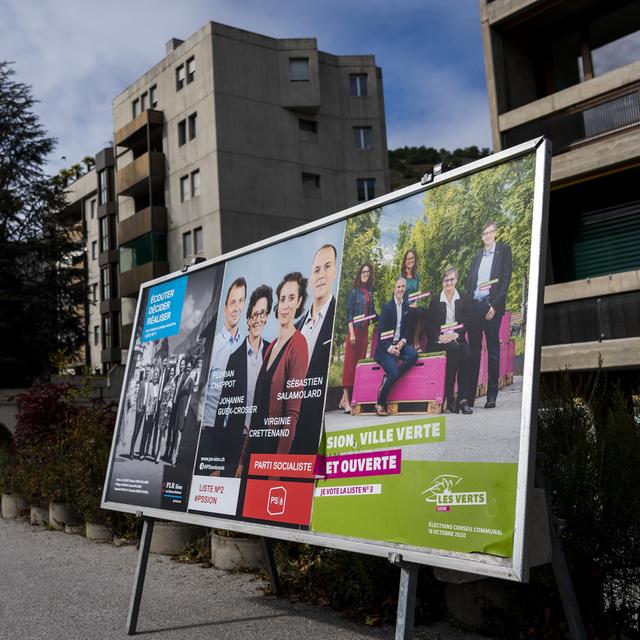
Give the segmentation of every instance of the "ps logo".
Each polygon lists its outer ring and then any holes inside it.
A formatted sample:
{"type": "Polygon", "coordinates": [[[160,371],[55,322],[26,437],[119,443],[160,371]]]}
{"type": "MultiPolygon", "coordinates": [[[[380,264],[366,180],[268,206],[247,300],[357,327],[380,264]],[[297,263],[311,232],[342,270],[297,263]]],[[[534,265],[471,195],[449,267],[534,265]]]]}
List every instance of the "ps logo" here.
{"type": "Polygon", "coordinates": [[[285,511],[287,492],[286,488],[281,486],[276,487],[272,487],[268,493],[267,511],[270,515],[283,515],[285,511]]]}

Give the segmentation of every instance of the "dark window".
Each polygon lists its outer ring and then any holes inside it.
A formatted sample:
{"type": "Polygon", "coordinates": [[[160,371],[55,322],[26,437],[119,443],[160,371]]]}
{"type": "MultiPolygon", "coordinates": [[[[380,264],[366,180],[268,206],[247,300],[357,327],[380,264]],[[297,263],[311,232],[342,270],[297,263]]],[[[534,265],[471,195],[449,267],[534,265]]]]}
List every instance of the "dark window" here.
{"type": "Polygon", "coordinates": [[[197,124],[197,111],[188,117],[188,134],[189,140],[193,140],[196,136],[197,124]]]}
{"type": "Polygon", "coordinates": [[[107,171],[108,170],[104,169],[99,171],[97,176],[98,178],[98,196],[99,204],[105,204],[109,199],[109,183],[107,171]]]}
{"type": "Polygon", "coordinates": [[[203,253],[203,227],[199,227],[194,229],[193,233],[194,247],[194,254],[203,253]]]}
{"type": "Polygon", "coordinates": [[[92,199],[90,202],[90,218],[93,219],[95,218],[96,208],[96,199],[92,199]]]}
{"type": "Polygon", "coordinates": [[[98,346],[100,342],[100,329],[99,325],[95,325],[94,328],[93,332],[94,336],[94,346],[98,346]]]}
{"type": "Polygon", "coordinates": [[[200,195],[200,171],[196,170],[191,173],[190,177],[191,179],[191,197],[196,197],[200,195]]]}
{"type": "Polygon", "coordinates": [[[367,126],[368,127],[353,127],[353,134],[354,148],[361,150],[372,149],[372,128],[367,126]]]}
{"type": "Polygon", "coordinates": [[[302,188],[304,197],[320,197],[320,180],[321,176],[317,174],[303,172],[301,178],[302,176],[302,188]]]}
{"type": "Polygon", "coordinates": [[[107,315],[102,318],[103,338],[103,349],[107,349],[111,348],[112,344],[112,323],[111,316],[107,315]]]}
{"type": "Polygon", "coordinates": [[[156,108],[158,104],[157,91],[157,87],[158,86],[154,85],[149,89],[149,94],[150,108],[154,109],[156,108]]]}
{"type": "Polygon", "coordinates": [[[109,216],[106,216],[100,219],[100,251],[105,252],[110,249],[109,216]]]}
{"type": "Polygon", "coordinates": [[[317,122],[312,120],[304,119],[299,119],[299,127],[300,131],[305,131],[310,132],[317,135],[317,122]]]}
{"type": "Polygon", "coordinates": [[[185,65],[181,63],[176,69],[176,91],[180,90],[184,87],[185,83],[185,65]]]}
{"type": "Polygon", "coordinates": [[[309,58],[289,58],[289,75],[291,81],[309,81],[309,58]]]}
{"type": "Polygon", "coordinates": [[[179,146],[185,145],[186,141],[186,120],[181,120],[178,124],[178,142],[179,146]]]}
{"type": "Polygon", "coordinates": [[[109,265],[101,269],[101,299],[102,301],[110,299],[111,295],[111,277],[109,265]]]}
{"type": "Polygon", "coordinates": [[[148,106],[148,94],[149,93],[145,92],[141,94],[140,99],[140,106],[141,112],[143,112],[147,110],[148,106]]]}
{"type": "Polygon", "coordinates": [[[188,175],[180,177],[180,199],[182,203],[190,199],[189,179],[188,175]]]}
{"type": "Polygon", "coordinates": [[[192,82],[195,77],[196,68],[195,57],[190,57],[186,62],[186,80],[187,84],[192,82]]]}
{"type": "Polygon", "coordinates": [[[375,197],[375,179],[371,178],[364,179],[357,179],[357,198],[360,202],[369,200],[375,197]]]}
{"type": "Polygon", "coordinates": [[[368,95],[367,74],[350,74],[349,78],[350,86],[350,96],[364,97],[368,95]]]}
{"type": "Polygon", "coordinates": [[[133,100],[132,105],[132,117],[135,118],[140,114],[140,102],[137,98],[133,100]]]}
{"type": "Polygon", "coordinates": [[[191,230],[182,234],[183,259],[192,255],[193,251],[192,241],[192,237],[191,230]]]}
{"type": "Polygon", "coordinates": [[[92,260],[95,260],[97,256],[97,241],[92,241],[91,248],[91,250],[92,260]]]}

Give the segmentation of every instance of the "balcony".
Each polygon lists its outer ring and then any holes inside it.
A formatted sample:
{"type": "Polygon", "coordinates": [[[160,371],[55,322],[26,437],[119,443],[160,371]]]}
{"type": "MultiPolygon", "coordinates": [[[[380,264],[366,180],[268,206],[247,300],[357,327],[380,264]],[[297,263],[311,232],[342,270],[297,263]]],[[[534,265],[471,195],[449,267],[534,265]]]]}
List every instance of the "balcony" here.
{"type": "Polygon", "coordinates": [[[146,130],[147,126],[162,126],[164,122],[164,115],[162,111],[152,110],[146,110],[140,114],[133,120],[118,130],[114,132],[114,142],[115,146],[130,148],[135,144],[137,138],[141,136],[146,137],[146,130]]]}
{"type": "Polygon", "coordinates": [[[148,207],[121,221],[118,225],[118,236],[119,244],[124,244],[149,232],[162,233],[166,233],[168,229],[167,211],[165,207],[161,206],[148,207]]]}
{"type": "Polygon", "coordinates": [[[628,87],[610,92],[603,96],[583,102],[552,114],[523,124],[502,132],[504,149],[543,135],[552,139],[554,154],[566,152],[586,143],[592,142],[607,136],[640,126],[640,82],[628,87]]]}
{"type": "Polygon", "coordinates": [[[137,297],[141,284],[153,279],[169,273],[169,263],[166,261],[152,261],[140,265],[130,270],[120,274],[120,295],[123,297],[137,297]]]}
{"type": "Polygon", "coordinates": [[[163,153],[152,151],[144,153],[127,165],[118,170],[116,177],[116,191],[119,196],[130,196],[143,195],[148,192],[149,186],[146,181],[149,179],[153,181],[163,181],[165,176],[165,157],[163,153]]]}

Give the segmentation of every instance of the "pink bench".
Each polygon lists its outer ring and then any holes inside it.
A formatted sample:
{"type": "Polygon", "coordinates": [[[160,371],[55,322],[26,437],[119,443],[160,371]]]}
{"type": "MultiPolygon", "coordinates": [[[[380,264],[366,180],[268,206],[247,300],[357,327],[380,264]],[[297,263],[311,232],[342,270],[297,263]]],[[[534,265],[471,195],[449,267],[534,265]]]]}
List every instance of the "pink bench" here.
{"type": "MultiPolygon", "coordinates": [[[[420,354],[418,361],[393,387],[388,397],[388,402],[434,402],[438,404],[442,404],[444,396],[446,361],[446,356],[444,352],[420,354]]],[[[375,403],[384,372],[381,366],[372,359],[358,361],[356,368],[352,398],[352,404],[364,404],[375,403]]]]}

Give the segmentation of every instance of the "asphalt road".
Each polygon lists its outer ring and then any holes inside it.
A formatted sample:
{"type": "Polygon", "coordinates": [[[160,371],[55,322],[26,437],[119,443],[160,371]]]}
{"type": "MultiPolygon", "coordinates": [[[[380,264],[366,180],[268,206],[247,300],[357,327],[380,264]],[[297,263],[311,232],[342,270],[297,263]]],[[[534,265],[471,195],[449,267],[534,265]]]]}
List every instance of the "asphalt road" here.
{"type": "MultiPolygon", "coordinates": [[[[0,519],[0,638],[8,640],[74,640],[126,638],[125,626],[137,555],[136,547],[91,542],[83,537],[31,526],[27,522],[0,519]]],[[[138,635],[147,638],[196,640],[200,639],[285,640],[289,639],[324,640],[394,638],[394,628],[371,628],[349,623],[333,610],[265,595],[262,589],[264,583],[253,575],[245,573],[234,574],[214,569],[176,563],[166,556],[151,555],[138,625],[138,635]]],[[[415,637],[441,640],[472,640],[479,637],[454,630],[444,623],[435,626],[417,628],[415,637]]]]}

